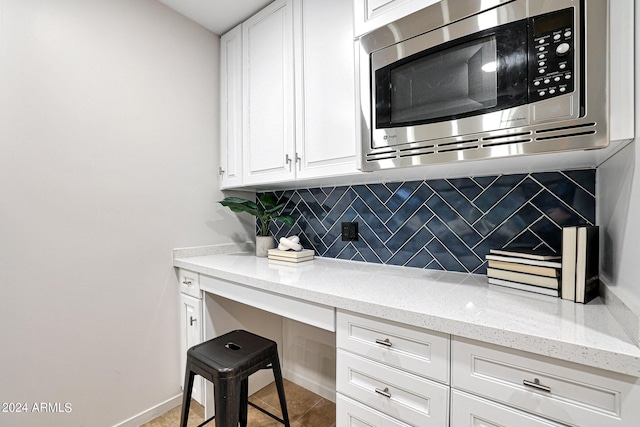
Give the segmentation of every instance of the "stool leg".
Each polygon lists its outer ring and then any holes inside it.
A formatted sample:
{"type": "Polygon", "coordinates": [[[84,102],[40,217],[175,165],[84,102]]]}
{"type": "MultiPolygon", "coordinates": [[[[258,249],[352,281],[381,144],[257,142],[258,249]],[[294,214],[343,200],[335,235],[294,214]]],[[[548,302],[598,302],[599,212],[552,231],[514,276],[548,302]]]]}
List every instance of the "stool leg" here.
{"type": "Polygon", "coordinates": [[[283,379],[278,356],[276,351],[273,357],[272,362],[272,367],[281,407],[282,417],[285,427],[290,427],[289,419],[286,401],[283,379]]]}
{"type": "Polygon", "coordinates": [[[238,427],[241,395],[241,381],[237,378],[217,380],[214,386],[215,416],[215,427],[238,427]]]}
{"type": "Polygon", "coordinates": [[[248,417],[248,379],[244,379],[241,384],[241,391],[240,410],[239,417],[240,427],[247,427],[248,417]]]}
{"type": "Polygon", "coordinates": [[[183,399],[181,413],[181,427],[187,427],[188,418],[193,384],[194,382],[194,374],[189,367],[189,365],[187,365],[185,376],[185,380],[183,394],[183,399]]]}

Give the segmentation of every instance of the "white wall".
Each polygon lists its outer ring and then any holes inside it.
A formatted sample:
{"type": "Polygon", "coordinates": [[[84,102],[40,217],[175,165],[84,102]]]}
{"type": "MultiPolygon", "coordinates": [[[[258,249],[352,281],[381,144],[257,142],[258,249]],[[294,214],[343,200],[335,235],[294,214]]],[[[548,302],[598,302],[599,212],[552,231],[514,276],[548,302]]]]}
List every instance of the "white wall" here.
{"type": "MultiPolygon", "coordinates": [[[[637,169],[640,164],[640,151],[637,146],[637,140],[630,144],[598,168],[597,175],[598,188],[597,193],[598,221],[604,233],[604,241],[601,247],[601,255],[603,259],[601,274],[606,282],[612,285],[619,297],[633,307],[640,307],[640,244],[640,173],[637,169]]],[[[640,30],[638,26],[640,19],[640,7],[636,6],[636,56],[636,69],[635,88],[636,92],[635,125],[636,136],[640,135],[640,106],[637,102],[640,98],[640,65],[640,30]]]]}
{"type": "Polygon", "coordinates": [[[153,0],[0,0],[0,402],[40,403],[71,403],[71,413],[0,413],[0,426],[107,426],[116,424],[179,394],[178,294],[171,249],[179,247],[246,241],[255,232],[252,217],[241,220],[214,202],[224,196],[217,190],[218,136],[218,37],[153,0]]]}

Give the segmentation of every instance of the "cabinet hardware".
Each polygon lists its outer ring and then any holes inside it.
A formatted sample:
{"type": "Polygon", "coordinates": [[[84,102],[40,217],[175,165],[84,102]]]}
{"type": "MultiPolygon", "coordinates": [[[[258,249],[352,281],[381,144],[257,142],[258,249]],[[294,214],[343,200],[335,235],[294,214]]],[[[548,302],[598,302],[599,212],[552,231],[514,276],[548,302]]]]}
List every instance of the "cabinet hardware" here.
{"type": "Polygon", "coordinates": [[[289,171],[291,171],[291,165],[292,161],[288,154],[286,154],[285,157],[285,163],[288,164],[289,168],[289,171]]]}
{"type": "Polygon", "coordinates": [[[194,326],[192,325],[198,320],[192,316],[190,316],[190,326],[194,326]]]}
{"type": "Polygon", "coordinates": [[[523,385],[529,387],[542,391],[551,393],[551,387],[540,384],[540,380],[536,377],[533,382],[527,380],[523,380],[523,385]]]}
{"type": "Polygon", "coordinates": [[[192,285],[192,281],[187,279],[186,279],[181,282],[187,286],[191,286],[192,285]]]}
{"type": "Polygon", "coordinates": [[[383,340],[381,339],[376,339],[375,341],[376,343],[384,346],[391,347],[392,345],[392,344],[389,339],[390,338],[387,338],[383,340]]]}
{"type": "Polygon", "coordinates": [[[391,398],[391,393],[389,393],[389,388],[385,386],[384,390],[378,389],[380,388],[375,388],[375,392],[388,398],[391,398]]]}
{"type": "Polygon", "coordinates": [[[219,167],[219,175],[223,175],[225,171],[221,168],[223,167],[219,167]]]}
{"type": "Polygon", "coordinates": [[[298,153],[296,151],[295,156],[295,161],[297,165],[298,163],[298,170],[301,170],[302,163],[301,159],[302,160],[298,153]]]}

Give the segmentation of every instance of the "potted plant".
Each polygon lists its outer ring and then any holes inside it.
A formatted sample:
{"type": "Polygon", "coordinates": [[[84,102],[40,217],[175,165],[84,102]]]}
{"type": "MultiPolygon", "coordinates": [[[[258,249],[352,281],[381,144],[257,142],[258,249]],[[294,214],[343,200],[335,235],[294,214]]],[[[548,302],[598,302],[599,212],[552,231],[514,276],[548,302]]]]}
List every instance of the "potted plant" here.
{"type": "Polygon", "coordinates": [[[262,206],[250,200],[237,197],[228,197],[218,202],[235,212],[246,212],[258,218],[260,222],[260,233],[256,238],[256,257],[267,257],[267,250],[275,247],[275,239],[269,235],[270,224],[272,220],[280,221],[290,226],[295,223],[295,219],[290,215],[280,214],[286,203],[277,204],[277,199],[272,193],[262,193],[259,197],[262,206]]]}

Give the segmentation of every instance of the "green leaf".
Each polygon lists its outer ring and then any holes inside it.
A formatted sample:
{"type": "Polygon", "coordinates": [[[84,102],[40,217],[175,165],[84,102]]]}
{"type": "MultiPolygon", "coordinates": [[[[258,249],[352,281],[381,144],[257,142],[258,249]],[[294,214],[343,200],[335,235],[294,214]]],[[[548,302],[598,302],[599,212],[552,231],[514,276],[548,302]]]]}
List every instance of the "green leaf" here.
{"type": "Polygon", "coordinates": [[[246,212],[250,214],[258,217],[262,216],[263,213],[259,210],[247,205],[248,204],[231,202],[224,200],[219,202],[224,206],[228,207],[234,212],[246,212]]]}
{"type": "Polygon", "coordinates": [[[236,203],[240,204],[244,204],[248,202],[250,202],[250,200],[244,198],[234,197],[227,197],[221,201],[218,201],[223,204],[225,204],[222,202],[236,203]]]}
{"type": "Polygon", "coordinates": [[[295,223],[295,219],[293,216],[289,215],[282,215],[280,216],[274,217],[274,219],[282,222],[286,224],[286,225],[293,226],[295,223]]]}
{"type": "Polygon", "coordinates": [[[276,205],[277,201],[276,197],[271,193],[264,193],[259,196],[259,198],[262,204],[266,207],[272,207],[276,205]]]}
{"type": "Polygon", "coordinates": [[[285,203],[283,203],[266,210],[265,211],[266,214],[271,214],[276,212],[282,209],[285,205],[285,203]]]}
{"type": "Polygon", "coordinates": [[[258,205],[254,202],[250,200],[242,198],[234,197],[228,197],[219,202],[226,206],[227,203],[242,204],[250,207],[254,209],[260,209],[258,205]]]}

